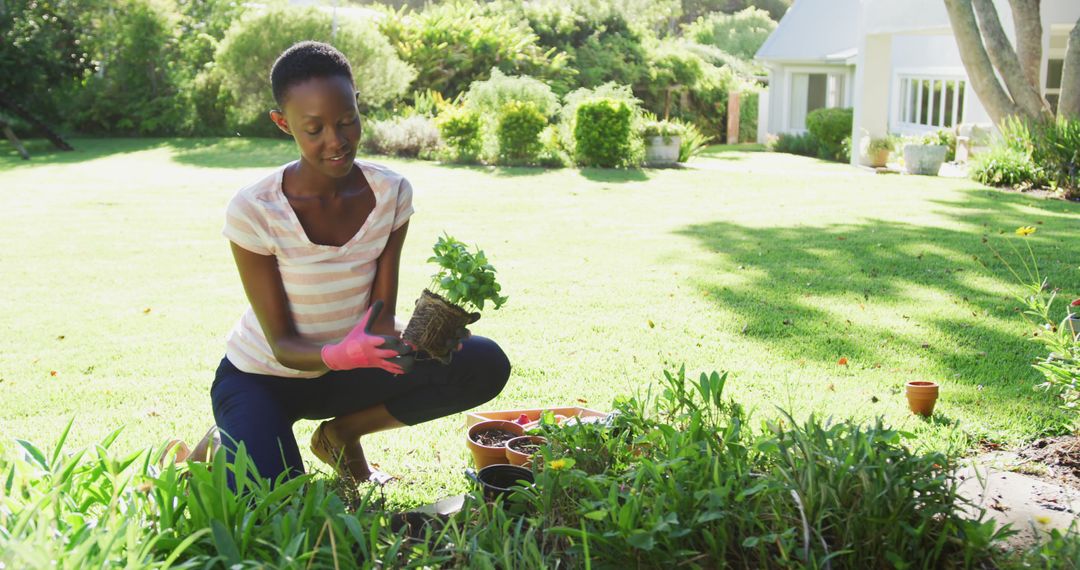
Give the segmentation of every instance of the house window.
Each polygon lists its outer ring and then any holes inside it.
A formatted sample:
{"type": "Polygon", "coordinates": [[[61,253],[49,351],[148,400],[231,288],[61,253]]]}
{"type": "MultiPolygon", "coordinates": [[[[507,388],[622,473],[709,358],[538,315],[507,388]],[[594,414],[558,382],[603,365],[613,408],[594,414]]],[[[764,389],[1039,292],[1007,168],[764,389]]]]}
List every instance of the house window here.
{"type": "Polygon", "coordinates": [[[817,109],[839,107],[844,105],[845,86],[843,73],[793,73],[792,78],[792,85],[789,127],[792,130],[805,130],[806,126],[805,122],[808,114],[817,109]]]}
{"type": "Polygon", "coordinates": [[[902,76],[900,80],[899,104],[899,123],[908,126],[938,128],[950,128],[962,122],[966,81],[959,78],[938,77],[934,78],[924,77],[902,76]]]}
{"type": "Polygon", "coordinates": [[[1050,58],[1047,63],[1047,70],[1044,93],[1046,99],[1054,113],[1056,112],[1061,90],[1061,84],[1063,69],[1063,59],[1056,59],[1050,58]]]}

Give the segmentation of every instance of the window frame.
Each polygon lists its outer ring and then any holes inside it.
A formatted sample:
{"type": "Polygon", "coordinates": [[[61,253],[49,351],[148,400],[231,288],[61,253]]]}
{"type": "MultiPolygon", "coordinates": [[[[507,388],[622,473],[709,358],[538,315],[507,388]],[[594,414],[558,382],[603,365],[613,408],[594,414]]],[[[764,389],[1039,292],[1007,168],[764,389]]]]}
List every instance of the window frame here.
{"type": "Polygon", "coordinates": [[[961,68],[906,68],[895,70],[893,77],[892,102],[890,116],[891,131],[902,135],[927,133],[943,129],[951,129],[962,123],[967,114],[967,107],[972,92],[969,78],[961,68]],[[928,124],[920,124],[924,90],[921,86],[923,82],[930,83],[926,91],[931,94],[931,101],[926,110],[929,115],[928,124]],[[947,97],[934,97],[935,85],[941,83],[941,93],[947,93],[948,82],[955,82],[951,100],[947,97]],[[918,86],[908,90],[912,82],[918,82],[918,86]],[[947,118],[951,120],[952,125],[945,125],[947,118]],[[939,124],[933,124],[937,114],[939,124]]]}

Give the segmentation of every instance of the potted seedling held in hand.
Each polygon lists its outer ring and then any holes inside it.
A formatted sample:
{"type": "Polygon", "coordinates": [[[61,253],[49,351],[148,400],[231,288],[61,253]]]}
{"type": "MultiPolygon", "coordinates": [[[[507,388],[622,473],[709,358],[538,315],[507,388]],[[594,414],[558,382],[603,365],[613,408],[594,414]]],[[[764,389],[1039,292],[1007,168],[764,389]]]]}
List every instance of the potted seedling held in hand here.
{"type": "Polygon", "coordinates": [[[450,364],[453,349],[469,334],[466,326],[475,322],[480,318],[480,313],[489,302],[498,310],[506,301],[508,297],[498,295],[502,287],[496,281],[494,268],[487,260],[485,253],[481,250],[469,251],[465,245],[447,234],[438,239],[433,248],[434,255],[427,261],[436,263],[439,267],[430,284],[417,301],[415,309],[402,337],[411,346],[444,364],[450,364]]]}

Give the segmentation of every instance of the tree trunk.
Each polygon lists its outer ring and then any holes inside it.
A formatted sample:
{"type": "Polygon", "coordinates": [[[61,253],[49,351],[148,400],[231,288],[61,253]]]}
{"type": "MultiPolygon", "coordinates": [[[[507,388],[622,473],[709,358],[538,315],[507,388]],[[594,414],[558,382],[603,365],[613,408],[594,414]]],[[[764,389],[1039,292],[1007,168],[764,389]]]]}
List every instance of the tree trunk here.
{"type": "Polygon", "coordinates": [[[1042,87],[1041,74],[1043,29],[1040,14],[1040,6],[1041,0],[1010,0],[1010,4],[1014,22],[1017,41],[1017,52],[1020,65],[1028,81],[1040,94],[1042,87]]]}
{"type": "Polygon", "coordinates": [[[1070,33],[1063,68],[1061,90],[1058,106],[1058,116],[1080,120],[1080,19],[1070,33]]]}
{"type": "Polygon", "coordinates": [[[993,121],[998,125],[1006,117],[1020,113],[1020,109],[1009,97],[998,81],[992,64],[984,47],[972,5],[972,0],[945,0],[945,4],[960,53],[962,62],[967,72],[973,88],[993,121]]]}
{"type": "Polygon", "coordinates": [[[23,160],[29,160],[30,156],[29,154],[6,122],[0,120],[0,129],[19,153],[23,160]]]}
{"type": "MultiPolygon", "coordinates": [[[[1018,58],[1003,29],[995,6],[992,0],[974,0],[973,3],[986,50],[993,65],[999,73],[1012,99],[1025,115],[1033,119],[1051,117],[1049,107],[1042,98],[1037,88],[1028,81],[1022,69],[1018,58]]],[[[1032,40],[1041,42],[1041,36],[1032,40]]]]}
{"type": "Polygon", "coordinates": [[[19,104],[8,99],[4,93],[0,91],[0,109],[5,109],[25,120],[33,127],[43,133],[50,142],[58,149],[68,151],[75,150],[68,143],[49,127],[44,123],[35,117],[19,104]]]}

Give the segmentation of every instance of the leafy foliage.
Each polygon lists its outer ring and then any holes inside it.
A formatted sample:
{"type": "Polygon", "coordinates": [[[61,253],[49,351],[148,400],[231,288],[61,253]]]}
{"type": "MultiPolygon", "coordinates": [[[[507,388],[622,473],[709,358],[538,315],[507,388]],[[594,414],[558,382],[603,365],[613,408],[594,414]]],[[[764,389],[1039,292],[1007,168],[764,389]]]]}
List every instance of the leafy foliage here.
{"type": "Polygon", "coordinates": [[[468,310],[482,311],[487,302],[491,302],[497,310],[507,301],[508,297],[499,295],[501,287],[496,280],[494,267],[488,262],[485,253],[481,250],[469,251],[466,245],[448,235],[439,238],[433,248],[434,255],[427,261],[437,263],[441,270],[432,277],[431,290],[440,292],[448,301],[468,310]]]}
{"type": "Polygon", "coordinates": [[[807,114],[806,123],[809,134],[817,141],[820,158],[845,162],[851,157],[843,152],[843,143],[845,138],[851,135],[853,124],[853,108],[820,108],[807,114]]]}
{"type": "Polygon", "coordinates": [[[547,125],[547,117],[531,102],[512,102],[506,104],[500,113],[497,134],[500,160],[512,163],[535,161],[542,149],[540,135],[547,125]]]}
{"type": "Polygon", "coordinates": [[[437,125],[444,141],[450,148],[453,153],[452,159],[466,161],[476,160],[482,149],[482,123],[480,115],[470,110],[456,107],[446,109],[438,115],[437,125]]]}
{"type": "Polygon", "coordinates": [[[81,40],[80,22],[69,17],[82,4],[74,0],[6,0],[0,4],[0,45],[6,46],[0,52],[0,92],[30,109],[51,116],[50,95],[59,88],[81,78],[96,67],[88,50],[81,40]]]}
{"type": "Polygon", "coordinates": [[[483,116],[497,116],[510,102],[530,103],[545,117],[555,116],[559,109],[558,97],[547,84],[534,78],[526,76],[507,76],[497,68],[493,68],[489,79],[472,82],[464,97],[465,106],[483,116]]]}
{"type": "Polygon", "coordinates": [[[271,134],[276,129],[265,117],[267,111],[275,106],[269,80],[269,70],[278,56],[291,45],[301,40],[317,40],[331,43],[345,54],[351,63],[361,109],[379,106],[405,93],[416,72],[399,58],[387,41],[369,21],[345,19],[333,32],[332,14],[315,9],[276,7],[245,16],[229,29],[216,54],[217,69],[224,89],[233,101],[228,113],[231,122],[249,132],[271,134]]]}
{"type": "Polygon", "coordinates": [[[380,20],[380,29],[394,47],[401,58],[416,68],[416,84],[438,91],[448,98],[465,91],[475,81],[486,79],[494,67],[505,73],[530,75],[550,82],[564,81],[570,74],[566,67],[567,59],[565,54],[539,46],[536,37],[527,25],[492,7],[464,0],[455,0],[446,3],[432,4],[417,13],[403,10],[380,20]]]}
{"type": "Polygon", "coordinates": [[[693,123],[682,121],[677,119],[672,122],[682,127],[682,134],[680,140],[680,149],[678,161],[682,163],[688,162],[692,158],[702,153],[710,143],[710,139],[706,136],[693,123]]]}
{"type": "Polygon", "coordinates": [[[1037,186],[1043,178],[1041,171],[1023,151],[1003,145],[997,145],[974,157],[969,167],[969,176],[977,182],[991,186],[1004,186],[1014,188],[1037,186]]]}
{"type": "Polygon", "coordinates": [[[1080,119],[1068,119],[1063,117],[1052,121],[1033,122],[1028,123],[1016,118],[1006,120],[1002,125],[1002,144],[1029,157],[1033,165],[1040,169],[1044,178],[1038,182],[1050,185],[1060,190],[1068,197],[1080,197],[1080,119]]]}
{"type": "Polygon", "coordinates": [[[605,98],[584,102],[577,107],[574,131],[575,148],[577,159],[583,165],[605,167],[609,168],[632,163],[631,146],[633,112],[628,104],[619,100],[605,98]]]}
{"type": "Polygon", "coordinates": [[[362,142],[366,149],[374,153],[410,157],[431,157],[440,145],[440,132],[434,121],[424,116],[415,115],[410,117],[397,117],[380,121],[372,121],[365,125],[362,142]]]}
{"type": "Polygon", "coordinates": [[[750,7],[734,14],[713,13],[700,17],[691,24],[684,27],[684,36],[699,43],[713,46],[729,54],[748,60],[752,59],[771,33],[776,28],[777,24],[766,11],[754,7],[750,7]]]}
{"type": "Polygon", "coordinates": [[[821,152],[820,142],[814,136],[809,133],[800,133],[796,134],[782,133],[770,144],[770,149],[776,152],[779,152],[811,157],[818,157],[821,152]]]}

